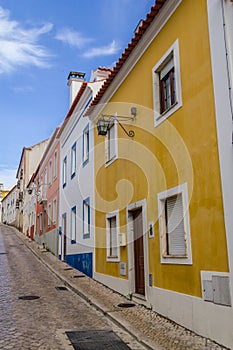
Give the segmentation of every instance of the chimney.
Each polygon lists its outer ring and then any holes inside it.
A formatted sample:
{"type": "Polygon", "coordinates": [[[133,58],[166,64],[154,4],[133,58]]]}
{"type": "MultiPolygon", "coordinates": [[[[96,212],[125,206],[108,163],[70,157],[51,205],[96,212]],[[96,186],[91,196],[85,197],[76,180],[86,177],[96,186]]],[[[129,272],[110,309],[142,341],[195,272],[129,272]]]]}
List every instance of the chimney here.
{"type": "Polygon", "coordinates": [[[111,72],[112,72],[111,68],[108,68],[99,66],[96,70],[92,70],[90,80],[90,82],[94,82],[103,80],[107,79],[111,72]]]}
{"type": "Polygon", "coordinates": [[[67,85],[70,87],[70,106],[71,106],[78,92],[82,85],[82,84],[85,80],[85,73],[79,72],[77,72],[71,71],[69,74],[67,79],[68,81],[67,85]]]}

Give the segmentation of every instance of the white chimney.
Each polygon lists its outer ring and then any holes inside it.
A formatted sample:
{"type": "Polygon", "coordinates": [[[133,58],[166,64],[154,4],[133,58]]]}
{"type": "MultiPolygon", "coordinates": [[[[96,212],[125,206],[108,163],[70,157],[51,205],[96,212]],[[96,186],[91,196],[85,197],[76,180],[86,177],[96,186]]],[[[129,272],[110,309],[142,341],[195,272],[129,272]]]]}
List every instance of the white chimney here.
{"type": "Polygon", "coordinates": [[[70,106],[71,106],[78,92],[82,85],[82,84],[85,80],[85,73],[79,72],[75,72],[73,71],[69,73],[68,79],[68,83],[67,84],[70,88],[70,106]]]}

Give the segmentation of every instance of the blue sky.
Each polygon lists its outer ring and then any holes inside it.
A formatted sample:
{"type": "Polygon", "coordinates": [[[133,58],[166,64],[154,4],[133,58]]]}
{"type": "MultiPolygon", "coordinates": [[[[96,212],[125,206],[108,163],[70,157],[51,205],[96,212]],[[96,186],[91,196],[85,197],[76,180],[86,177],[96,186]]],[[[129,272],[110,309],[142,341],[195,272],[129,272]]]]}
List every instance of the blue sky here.
{"type": "Polygon", "coordinates": [[[118,59],[133,36],[133,32],[140,19],[144,19],[146,15],[154,4],[156,0],[22,0],[0,0],[0,120],[1,126],[0,149],[0,183],[4,183],[4,188],[11,188],[16,182],[15,178],[20,159],[22,148],[33,145],[51,136],[56,126],[60,125],[69,109],[69,90],[67,84],[67,77],[70,71],[81,71],[86,73],[86,79],[89,79],[91,70],[99,66],[112,67],[118,59]]]}

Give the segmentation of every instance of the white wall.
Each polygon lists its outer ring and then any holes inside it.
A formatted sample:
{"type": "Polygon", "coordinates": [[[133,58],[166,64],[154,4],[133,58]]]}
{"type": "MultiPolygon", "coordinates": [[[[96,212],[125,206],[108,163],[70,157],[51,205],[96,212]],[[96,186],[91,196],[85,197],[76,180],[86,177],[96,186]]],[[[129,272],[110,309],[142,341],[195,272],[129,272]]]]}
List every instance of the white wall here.
{"type": "Polygon", "coordinates": [[[86,90],[78,105],[75,109],[60,137],[60,197],[59,220],[59,226],[62,226],[62,215],[66,212],[67,222],[67,254],[90,253],[90,252],[94,253],[94,191],[93,184],[94,184],[93,173],[93,134],[88,117],[83,117],[84,108],[91,99],[91,90],[88,89],[88,94],[86,90]],[[86,198],[90,198],[90,238],[83,238],[83,202],[86,198]],[[83,131],[89,124],[89,141],[89,161],[83,168],[83,131]],[[77,226],[76,234],[77,238],[76,244],[71,244],[70,230],[71,222],[71,208],[76,206],[77,226]],[[76,141],[76,174],[71,180],[71,150],[76,141]],[[63,159],[67,156],[67,181],[66,186],[63,190],[63,175],[62,177],[63,159]]]}

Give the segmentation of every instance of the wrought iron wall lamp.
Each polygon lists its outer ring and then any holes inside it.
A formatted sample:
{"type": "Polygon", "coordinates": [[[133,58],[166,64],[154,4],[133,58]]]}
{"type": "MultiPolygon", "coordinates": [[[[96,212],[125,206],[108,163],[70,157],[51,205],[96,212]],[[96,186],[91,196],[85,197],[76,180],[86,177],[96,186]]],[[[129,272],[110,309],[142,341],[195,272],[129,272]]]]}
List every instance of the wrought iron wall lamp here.
{"type": "Polygon", "coordinates": [[[133,130],[131,130],[127,131],[123,125],[122,126],[121,121],[132,121],[135,119],[137,110],[136,111],[136,107],[132,107],[131,110],[131,117],[127,116],[117,116],[105,114],[101,114],[103,115],[98,119],[97,124],[98,135],[106,136],[107,133],[110,128],[115,121],[117,122],[126,134],[127,136],[131,137],[131,138],[135,136],[135,134],[133,130]]]}

